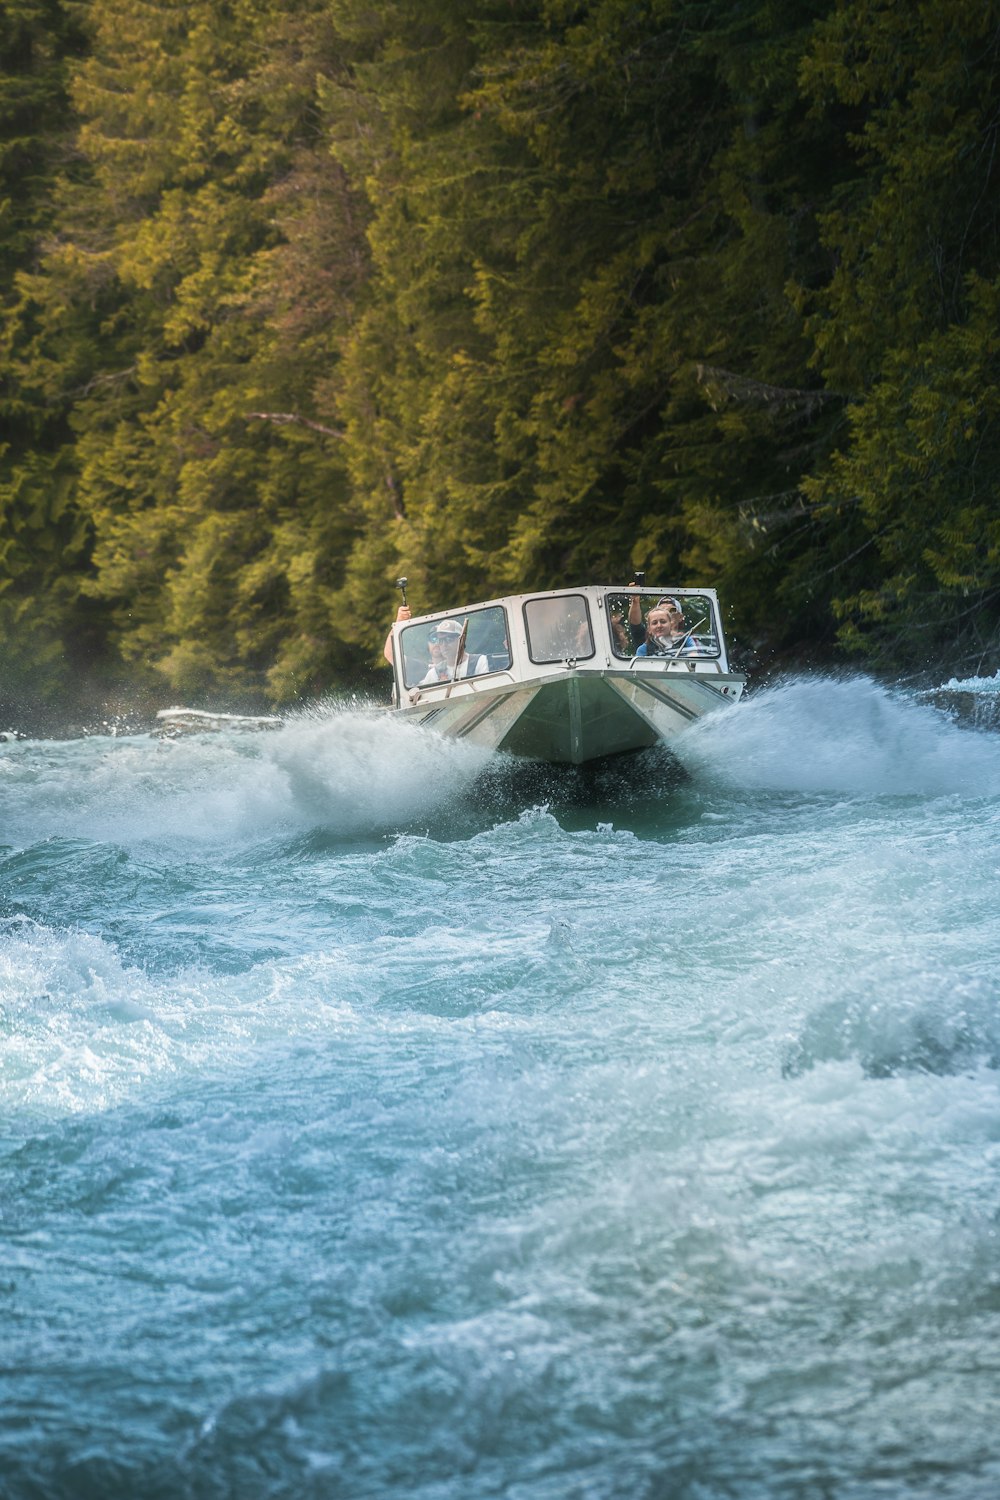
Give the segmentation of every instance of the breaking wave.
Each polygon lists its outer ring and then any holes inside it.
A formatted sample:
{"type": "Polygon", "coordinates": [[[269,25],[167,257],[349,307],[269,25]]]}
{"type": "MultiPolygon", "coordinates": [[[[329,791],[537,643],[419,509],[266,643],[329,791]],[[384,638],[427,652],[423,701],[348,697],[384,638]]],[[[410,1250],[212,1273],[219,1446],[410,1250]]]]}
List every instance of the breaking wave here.
{"type": "Polygon", "coordinates": [[[840,794],[850,796],[996,796],[1000,791],[1000,740],[995,735],[955,723],[946,714],[917,695],[890,689],[866,678],[800,677],[777,683],[744,699],[732,713],[718,713],[697,723],[678,741],[677,752],[689,772],[748,789],[840,794]]]}

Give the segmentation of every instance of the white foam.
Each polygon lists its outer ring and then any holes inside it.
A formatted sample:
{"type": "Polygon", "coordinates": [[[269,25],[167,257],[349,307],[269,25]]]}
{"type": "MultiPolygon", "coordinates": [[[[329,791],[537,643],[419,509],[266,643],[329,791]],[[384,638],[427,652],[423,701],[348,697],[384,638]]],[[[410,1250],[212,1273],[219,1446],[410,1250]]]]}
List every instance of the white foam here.
{"type": "Polygon", "coordinates": [[[472,781],[489,759],[488,753],[463,741],[448,740],[388,716],[366,716],[348,712],[318,722],[306,718],[267,738],[263,760],[283,776],[296,819],[311,826],[318,824],[344,834],[395,827],[446,805],[472,781]]]}
{"type": "Polygon", "coordinates": [[[994,677],[986,678],[978,676],[962,679],[953,678],[932,691],[939,693],[970,693],[985,696],[1000,696],[1000,671],[994,677]]]}
{"type": "Polygon", "coordinates": [[[212,973],[194,964],[169,975],[153,976],[123,960],[103,938],[75,929],[58,929],[21,917],[0,921],[0,1031],[4,1036],[4,1064],[0,1078],[0,1114],[13,1115],[22,1110],[44,1114],[103,1110],[148,1089],[158,1079],[209,1072],[222,1061],[228,1066],[252,1049],[286,1043],[297,1036],[353,1027],[353,1001],[364,991],[365,967],[334,954],[309,954],[304,960],[256,965],[238,976],[212,973]]]}
{"type": "Polygon", "coordinates": [[[105,1106],[164,1065],[169,1052],[166,1037],[155,1015],[163,1002],[154,985],[137,971],[128,969],[102,939],[82,932],[56,932],[25,918],[0,923],[0,1024],[6,1034],[0,1091],[5,1113],[19,1108],[67,1111],[105,1106]]]}
{"type": "Polygon", "coordinates": [[[209,841],[320,827],[349,837],[396,827],[439,809],[467,786],[489,758],[476,747],[442,738],[381,713],[330,710],[299,716],[280,730],[259,736],[224,732],[169,741],[146,738],[21,743],[0,756],[3,817],[0,838],[22,844],[53,836],[124,842],[164,838],[209,841]]]}
{"type": "Polygon", "coordinates": [[[1000,742],[995,735],[955,725],[930,706],[862,677],[840,679],[816,676],[789,679],[743,700],[732,713],[719,713],[694,724],[676,743],[676,752],[689,770],[749,789],[839,793],[852,796],[911,795],[997,795],[1000,791],[1000,742]]]}

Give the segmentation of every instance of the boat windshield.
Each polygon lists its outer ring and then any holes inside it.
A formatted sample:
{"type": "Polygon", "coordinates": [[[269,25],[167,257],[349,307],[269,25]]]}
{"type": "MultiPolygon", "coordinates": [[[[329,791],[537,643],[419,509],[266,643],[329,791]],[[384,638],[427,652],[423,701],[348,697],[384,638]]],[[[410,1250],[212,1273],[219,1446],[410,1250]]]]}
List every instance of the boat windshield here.
{"type": "Polygon", "coordinates": [[[523,607],[530,660],[535,663],[563,662],[570,659],[584,660],[595,656],[595,646],[587,602],[584,596],[575,594],[528,600],[523,607]]]}
{"type": "Polygon", "coordinates": [[[716,657],[720,655],[720,638],[713,599],[706,595],[683,593],[648,593],[640,594],[607,594],[605,601],[614,655],[621,658],[630,658],[634,656],[684,659],[716,657]],[[637,611],[633,604],[637,598],[640,606],[637,611]]]}
{"type": "Polygon", "coordinates": [[[491,672],[509,670],[511,661],[506,611],[501,605],[459,611],[448,617],[414,623],[400,631],[404,685],[409,688],[481,675],[491,672]],[[460,645],[461,657],[457,660],[460,645]]]}

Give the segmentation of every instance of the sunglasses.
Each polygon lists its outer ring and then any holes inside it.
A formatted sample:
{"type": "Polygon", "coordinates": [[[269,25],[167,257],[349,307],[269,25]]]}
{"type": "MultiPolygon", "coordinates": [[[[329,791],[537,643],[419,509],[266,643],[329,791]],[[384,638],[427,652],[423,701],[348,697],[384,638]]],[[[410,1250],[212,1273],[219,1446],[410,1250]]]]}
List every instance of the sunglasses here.
{"type": "Polygon", "coordinates": [[[432,633],[428,637],[429,644],[444,644],[448,642],[457,642],[458,639],[457,635],[445,633],[440,635],[436,633],[432,633]]]}

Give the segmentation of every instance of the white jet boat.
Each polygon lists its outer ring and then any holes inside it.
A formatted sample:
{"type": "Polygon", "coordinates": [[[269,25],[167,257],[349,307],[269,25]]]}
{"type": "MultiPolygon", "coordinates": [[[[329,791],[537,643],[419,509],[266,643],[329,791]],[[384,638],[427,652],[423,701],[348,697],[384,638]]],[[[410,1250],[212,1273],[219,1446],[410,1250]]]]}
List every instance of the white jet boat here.
{"type": "Polygon", "coordinates": [[[735,704],[743,692],[745,676],[730,670],[717,597],[714,590],[587,587],[511,596],[393,624],[394,710],[407,720],[489,749],[547,762],[577,764],[670,741],[703,714],[735,704]],[[659,607],[670,604],[671,630],[655,637],[645,623],[659,607]]]}

